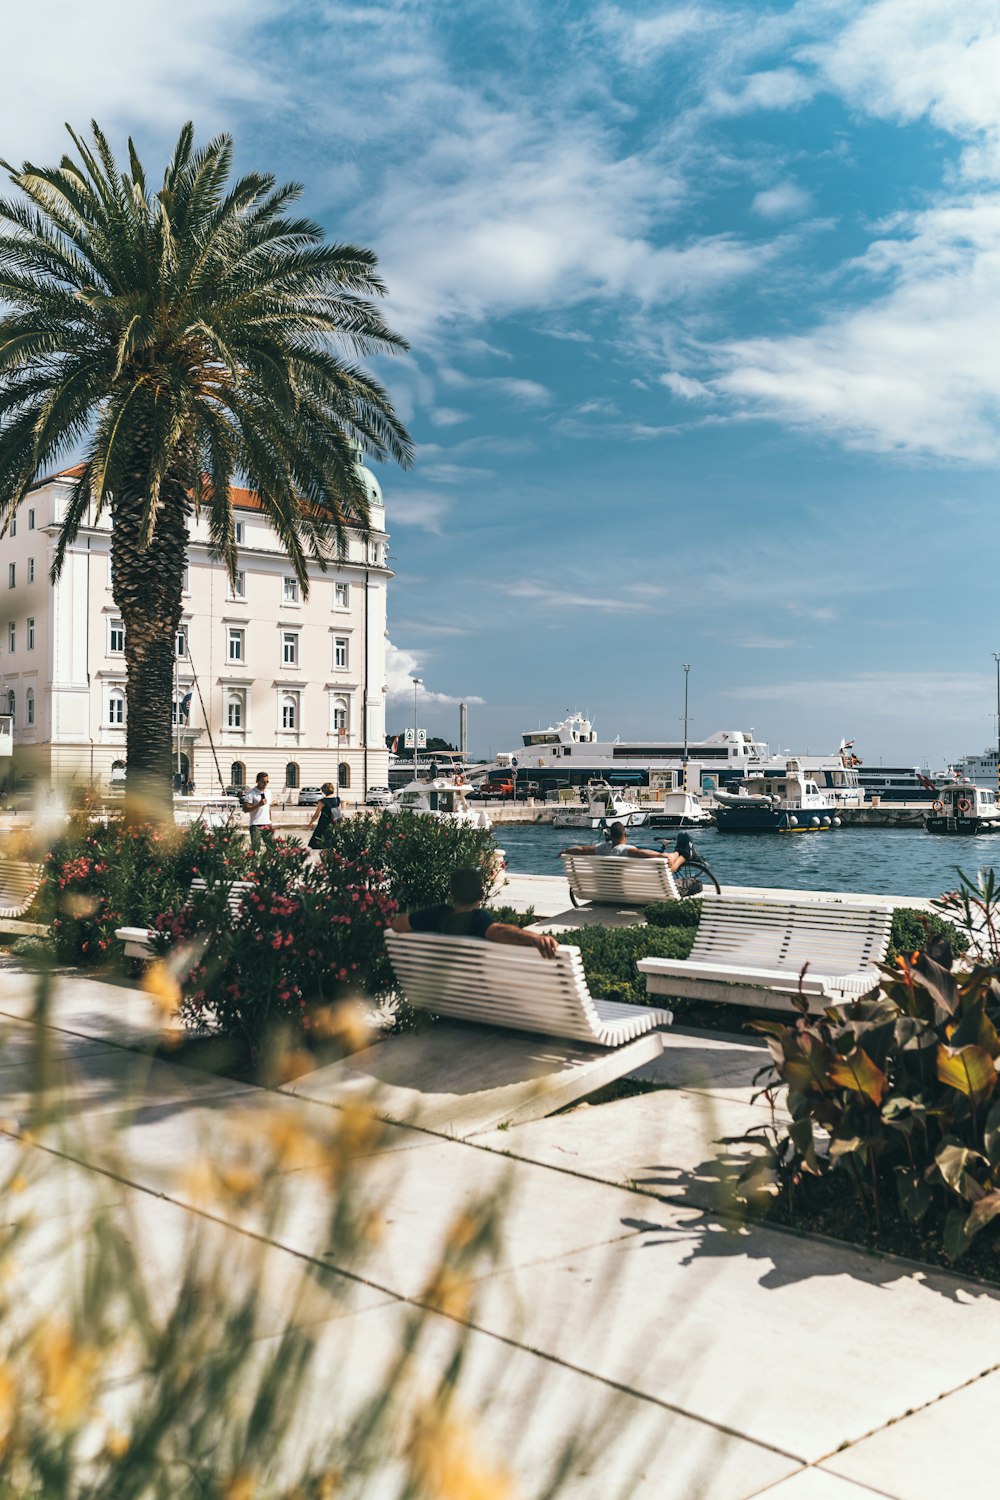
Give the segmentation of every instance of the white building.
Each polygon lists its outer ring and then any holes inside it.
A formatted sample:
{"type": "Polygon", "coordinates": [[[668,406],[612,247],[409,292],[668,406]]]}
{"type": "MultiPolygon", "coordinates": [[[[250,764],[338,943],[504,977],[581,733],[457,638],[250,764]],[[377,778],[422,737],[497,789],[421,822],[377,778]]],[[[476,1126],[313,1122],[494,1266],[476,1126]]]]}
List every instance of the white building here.
{"type": "MultiPolygon", "coordinates": [[[[388,782],[388,755],[385,744],[385,642],[388,571],[384,505],[378,483],[368,469],[360,468],[369,491],[371,531],[367,540],[352,532],[345,559],[332,562],[325,573],[311,563],[309,596],[306,600],[252,491],[234,490],[240,570],[233,588],[223,567],[211,558],[205,521],[192,523],[177,651],[174,753],[181,773],[206,795],[232,783],[251,783],[259,769],[270,772],[272,789],[337,782],[351,800],[362,800],[367,787],[388,782]]],[[[46,782],[82,782],[105,788],[124,776],[126,719],[124,630],[111,593],[110,519],[87,517],[54,585],[49,574],[69,487],[78,470],[69,470],[41,482],[27,495],[0,547],[0,710],[14,716],[14,758],[6,777],[32,775],[46,782]]]]}

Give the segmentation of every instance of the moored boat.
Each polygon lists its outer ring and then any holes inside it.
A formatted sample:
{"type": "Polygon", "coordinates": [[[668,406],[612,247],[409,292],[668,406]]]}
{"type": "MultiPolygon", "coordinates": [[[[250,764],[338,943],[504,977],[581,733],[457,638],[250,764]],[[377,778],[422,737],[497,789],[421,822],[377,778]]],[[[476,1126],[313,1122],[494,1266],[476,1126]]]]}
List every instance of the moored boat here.
{"type": "Polygon", "coordinates": [[[471,788],[462,781],[440,777],[430,781],[412,781],[398,791],[393,804],[387,811],[404,811],[445,821],[463,823],[482,828],[492,828],[492,821],[485,812],[469,808],[466,799],[471,788]]]}
{"type": "Polygon", "coordinates": [[[627,827],[639,826],[647,820],[648,810],[626,794],[604,782],[593,782],[581,790],[582,806],[561,806],[553,820],[554,827],[596,829],[618,821],[627,827]]]}
{"type": "Polygon", "coordinates": [[[670,791],[661,793],[657,801],[648,805],[647,826],[662,828],[684,828],[702,826],[712,821],[710,813],[702,806],[699,798],[696,794],[685,791],[670,791]]]}
{"type": "Polygon", "coordinates": [[[996,792],[969,782],[951,782],[939,788],[931,813],[925,821],[926,831],[937,834],[966,835],[1000,832],[1000,811],[996,792]]]}
{"type": "Polygon", "coordinates": [[[840,826],[837,806],[803,771],[798,761],[791,758],[786,764],[784,771],[747,778],[738,791],[717,791],[715,795],[717,804],[716,823],[720,832],[817,832],[840,826]]]}

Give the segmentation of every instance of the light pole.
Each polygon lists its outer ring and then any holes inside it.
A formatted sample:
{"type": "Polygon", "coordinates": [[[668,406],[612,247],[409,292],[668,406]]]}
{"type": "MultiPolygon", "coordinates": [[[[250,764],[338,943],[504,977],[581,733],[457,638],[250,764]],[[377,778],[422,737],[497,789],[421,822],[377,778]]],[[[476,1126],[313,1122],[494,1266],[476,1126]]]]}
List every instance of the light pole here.
{"type": "Polygon", "coordinates": [[[992,653],[997,669],[997,738],[998,760],[997,770],[998,782],[998,793],[1000,793],[1000,653],[994,652],[992,653]]]}
{"type": "Polygon", "coordinates": [[[413,746],[413,758],[414,780],[417,781],[417,740],[418,736],[417,723],[417,699],[418,689],[422,684],[422,680],[418,677],[412,678],[414,690],[414,723],[413,746]]]}
{"type": "Polygon", "coordinates": [[[685,677],[684,690],[684,737],[683,760],[683,790],[688,791],[688,694],[690,663],[684,663],[683,668],[685,677]]]}

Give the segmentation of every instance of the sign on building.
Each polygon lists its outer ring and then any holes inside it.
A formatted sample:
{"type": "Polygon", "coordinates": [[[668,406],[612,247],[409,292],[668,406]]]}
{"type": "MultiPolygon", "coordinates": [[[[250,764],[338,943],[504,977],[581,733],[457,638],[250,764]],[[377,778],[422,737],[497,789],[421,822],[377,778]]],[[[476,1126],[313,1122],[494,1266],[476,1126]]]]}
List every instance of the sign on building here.
{"type": "MultiPolygon", "coordinates": [[[[421,728],[416,731],[416,743],[418,749],[426,749],[427,739],[427,734],[426,729],[421,728]]],[[[412,727],[405,729],[404,742],[404,748],[413,749],[414,743],[414,729],[412,727]]]]}

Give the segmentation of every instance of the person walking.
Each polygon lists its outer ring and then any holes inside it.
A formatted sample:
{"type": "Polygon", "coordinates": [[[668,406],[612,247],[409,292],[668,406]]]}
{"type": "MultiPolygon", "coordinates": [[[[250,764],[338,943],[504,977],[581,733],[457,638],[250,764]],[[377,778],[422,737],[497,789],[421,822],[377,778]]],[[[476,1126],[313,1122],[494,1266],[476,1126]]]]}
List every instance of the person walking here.
{"type": "Polygon", "coordinates": [[[322,784],[322,798],[317,804],[307,831],[312,831],[307,845],[311,850],[318,851],[325,846],[329,831],[334,824],[342,820],[344,815],[340,798],[336,793],[336,788],[332,782],[322,784]]]}
{"type": "Polygon", "coordinates": [[[255,788],[243,794],[241,800],[243,809],[250,814],[250,823],[249,830],[252,849],[257,852],[265,841],[272,846],[274,842],[274,830],[272,820],[271,797],[268,789],[269,775],[265,772],[258,772],[255,781],[255,788]]]}

